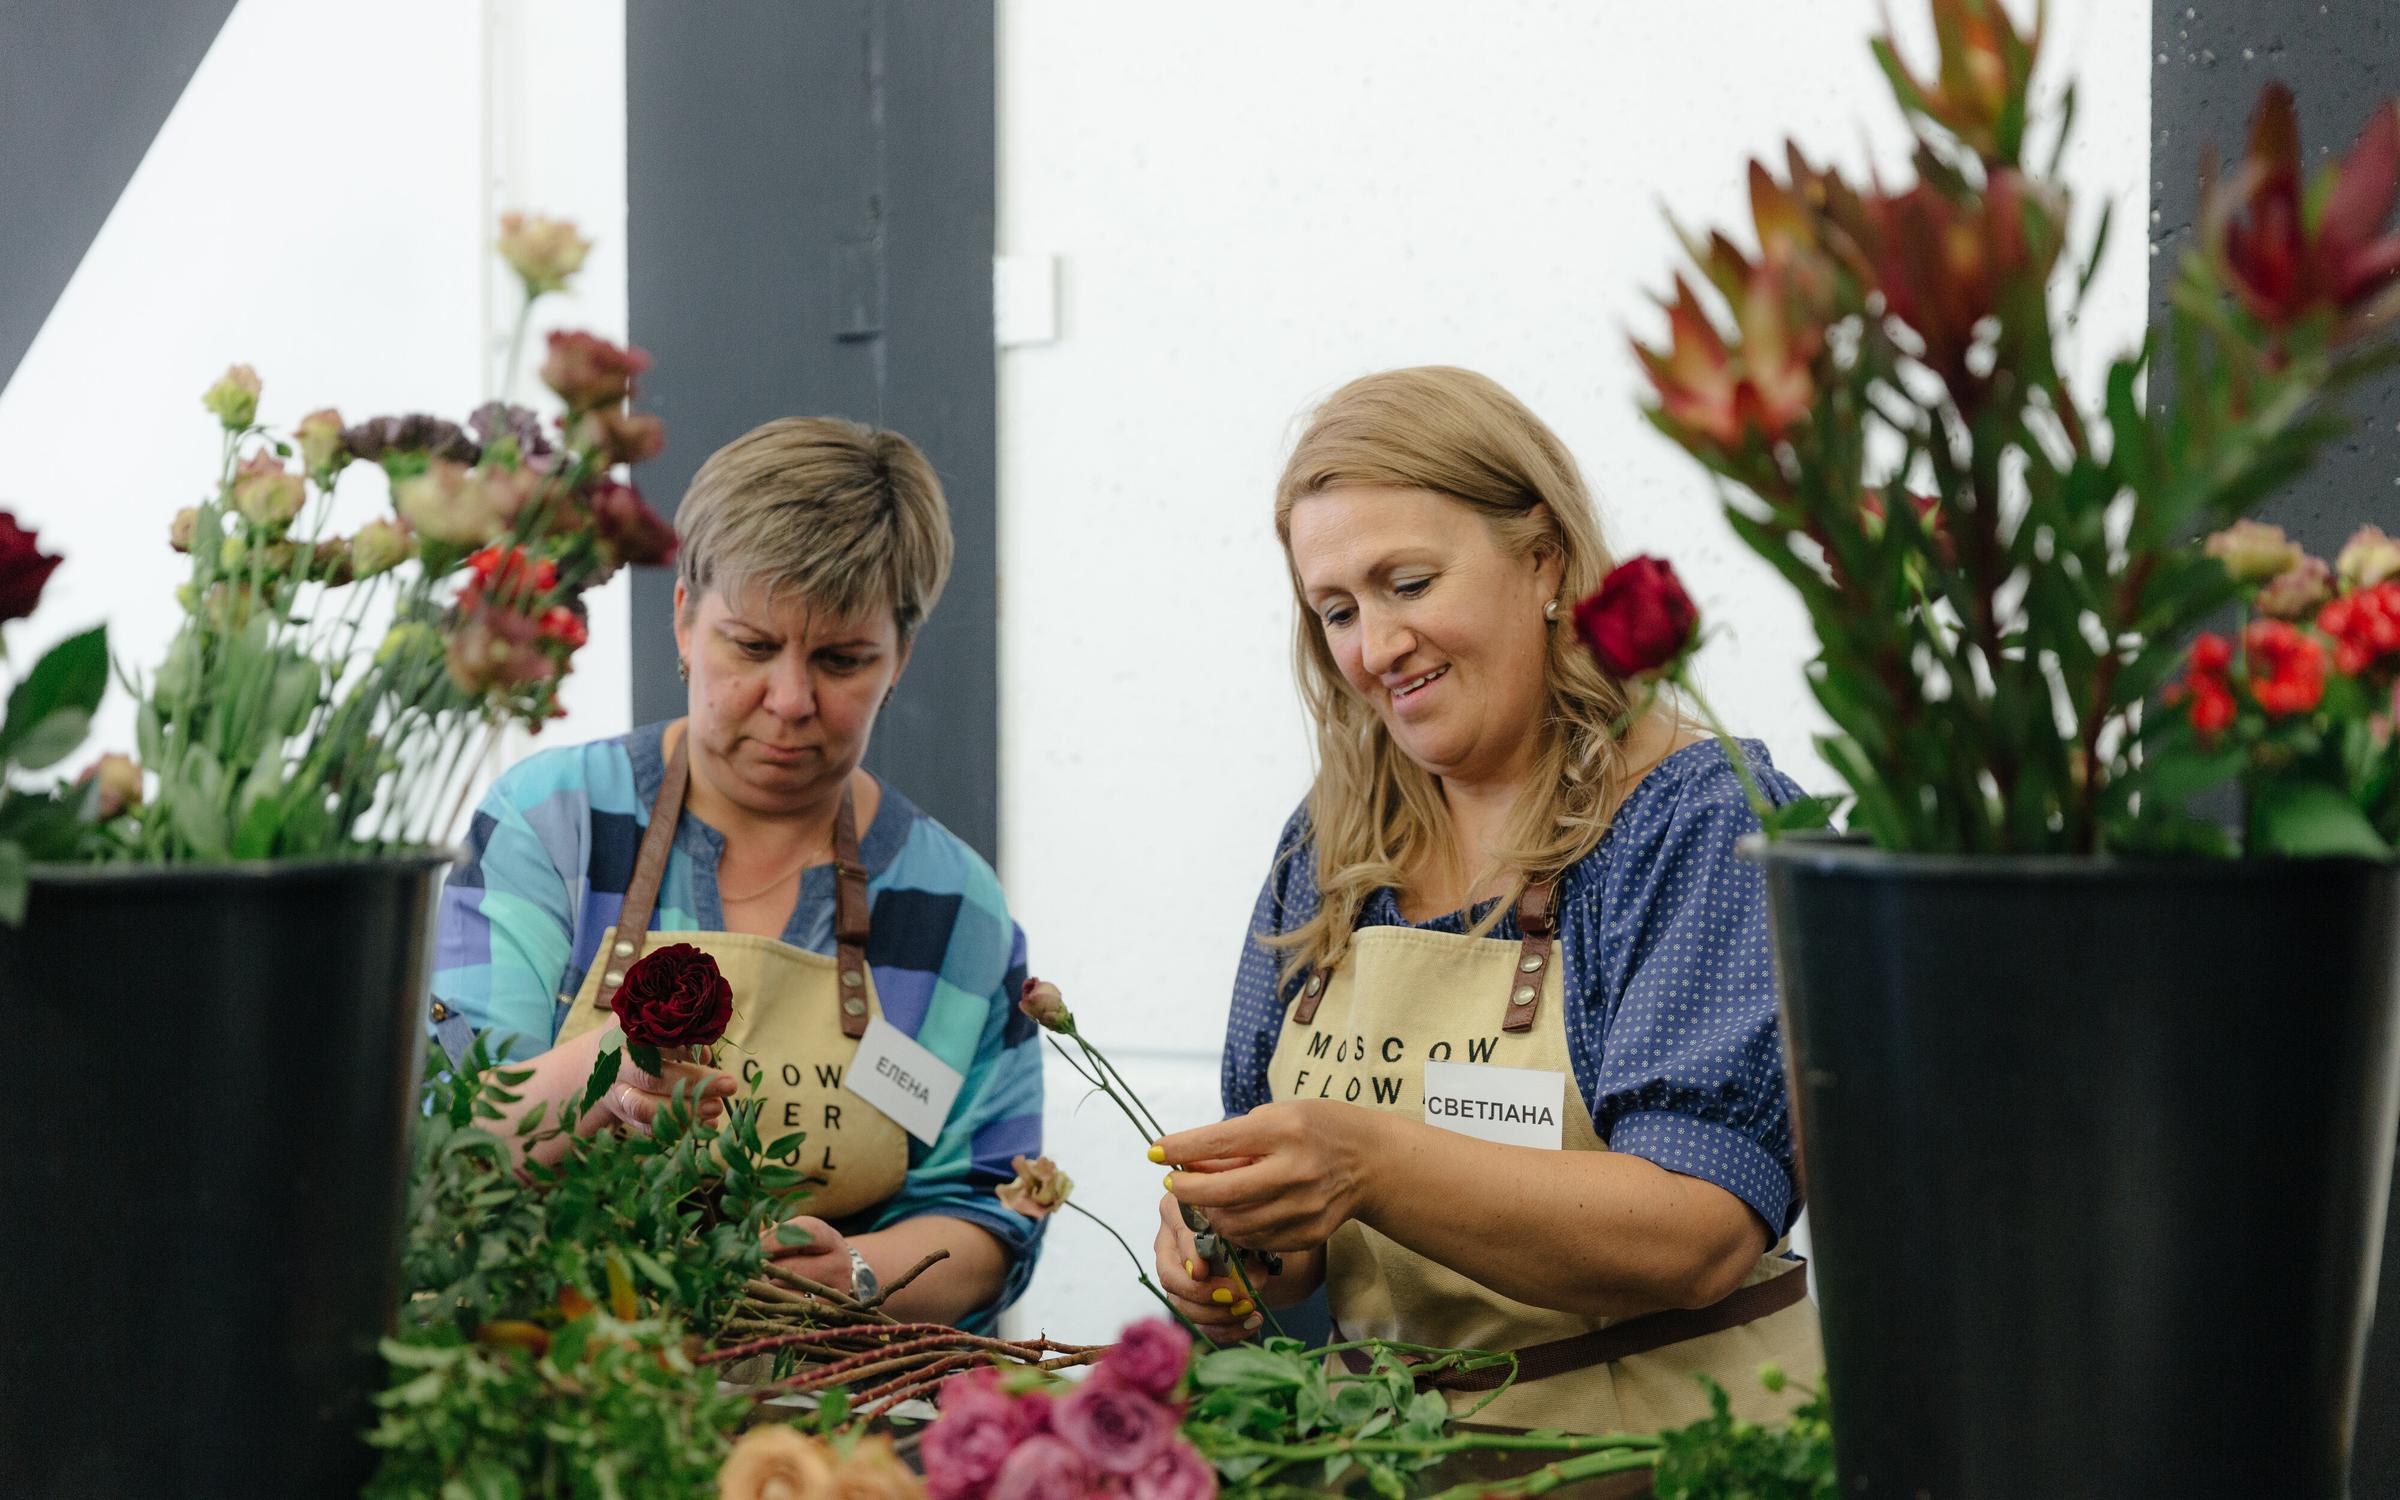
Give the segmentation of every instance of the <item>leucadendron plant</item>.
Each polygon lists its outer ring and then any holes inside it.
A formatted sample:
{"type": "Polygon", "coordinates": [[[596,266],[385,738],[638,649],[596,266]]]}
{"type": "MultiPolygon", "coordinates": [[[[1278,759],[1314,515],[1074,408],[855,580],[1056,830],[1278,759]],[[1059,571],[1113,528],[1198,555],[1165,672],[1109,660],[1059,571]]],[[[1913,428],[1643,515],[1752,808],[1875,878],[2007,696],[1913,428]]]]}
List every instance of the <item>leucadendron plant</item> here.
{"type": "Polygon", "coordinates": [[[2391,695],[2400,642],[2375,633],[2377,593],[2199,642],[2186,689],[2161,699],[2201,626],[2263,591],[2306,592],[2205,542],[2300,474],[2344,428],[2339,393],[2392,355],[2390,315],[2400,303],[2400,238],[2385,229],[2400,185],[2400,111],[2378,105],[2348,153],[2306,176],[2292,96],[2276,84],[2259,101],[2246,155],[2225,173],[2203,163],[2203,207],[2162,327],[2091,390],[2074,389],[2059,349],[2097,270],[2109,217],[2080,237],[2058,166],[2073,116],[2071,87],[2054,112],[2033,88],[2042,27],[2020,28],[1995,0],[1931,0],[1939,57],[1931,78],[1910,69],[1887,36],[1873,47],[1916,140],[1908,181],[1856,184],[1789,147],[1782,169],[1751,163],[1749,247],[1724,234],[1684,235],[1693,274],[1674,278],[1665,343],[1635,347],[1652,383],[1654,424],[1717,475],[1730,525],[1799,594],[1819,638],[1807,678],[1834,728],[1817,743],[1850,792],[1849,826],[1886,850],[1964,853],[2390,854],[2400,831],[2391,695]],[[2239,789],[2240,827],[2226,830],[2195,799],[2231,783],[2239,789]]]}

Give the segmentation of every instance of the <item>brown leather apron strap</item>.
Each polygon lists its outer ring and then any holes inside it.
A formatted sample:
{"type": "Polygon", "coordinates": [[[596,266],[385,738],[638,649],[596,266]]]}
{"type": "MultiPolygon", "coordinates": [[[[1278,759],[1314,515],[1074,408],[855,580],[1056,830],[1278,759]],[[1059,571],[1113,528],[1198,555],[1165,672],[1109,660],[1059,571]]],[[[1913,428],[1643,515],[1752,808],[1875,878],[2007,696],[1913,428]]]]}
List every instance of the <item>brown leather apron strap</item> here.
{"type": "MultiPolygon", "coordinates": [[[[615,935],[594,1001],[596,1008],[610,1009],[617,990],[645,945],[688,789],[688,730],[669,754],[615,927],[615,935]]],[[[836,883],[835,925],[842,1031],[850,1040],[863,1037],[868,1023],[866,944],[870,935],[867,877],[860,855],[852,794],[845,783],[833,830],[836,883]]]]}
{"type": "Polygon", "coordinates": [[[870,913],[866,872],[861,860],[851,790],[845,782],[834,826],[834,861],[836,873],[835,927],[842,1029],[844,1036],[854,1040],[863,1037],[868,1023],[866,943],[869,937],[870,913]]]}
{"type": "Polygon", "coordinates": [[[685,799],[689,778],[688,735],[679,739],[666,762],[616,924],[614,940],[593,1002],[598,1009],[610,1009],[627,971],[639,957],[645,945],[685,799]]]}
{"type": "Polygon", "coordinates": [[[1302,1025],[1311,1024],[1322,1000],[1326,984],[1326,974],[1322,971],[1311,973],[1303,985],[1292,1007],[1291,1020],[1293,1024],[1302,1025]]]}
{"type": "Polygon", "coordinates": [[[1538,1012],[1547,968],[1554,959],[1555,921],[1554,903],[1558,877],[1553,876],[1530,882],[1518,900],[1515,914],[1523,936],[1504,1013],[1503,1031],[1520,1034],[1531,1029],[1538,1012]]]}
{"type": "MultiPolygon", "coordinates": [[[[1796,1260],[1792,1270],[1742,1288],[1706,1308],[1665,1310],[1620,1321],[1606,1327],[1517,1350],[1516,1384],[1600,1366],[1755,1322],[1799,1303],[1807,1294],[1806,1261],[1796,1260]]],[[[1464,1392],[1498,1389],[1509,1377],[1505,1367],[1467,1371],[1448,1370],[1418,1378],[1419,1388],[1464,1392]]],[[[1348,1350],[1341,1357],[1354,1373],[1367,1373],[1372,1364],[1363,1351],[1348,1350]]]]}

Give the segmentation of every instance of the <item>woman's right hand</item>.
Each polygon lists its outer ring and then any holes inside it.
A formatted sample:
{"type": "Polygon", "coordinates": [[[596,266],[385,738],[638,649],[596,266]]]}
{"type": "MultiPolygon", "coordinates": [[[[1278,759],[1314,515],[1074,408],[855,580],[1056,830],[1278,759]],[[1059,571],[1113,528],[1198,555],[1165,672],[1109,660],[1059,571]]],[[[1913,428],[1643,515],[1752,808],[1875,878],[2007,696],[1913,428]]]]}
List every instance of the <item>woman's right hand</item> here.
{"type": "Polygon", "coordinates": [[[734,1076],[698,1062],[665,1061],[662,1074],[654,1076],[638,1068],[629,1057],[621,1061],[618,1077],[579,1124],[579,1132],[586,1134],[613,1125],[647,1134],[658,1114],[667,1107],[679,1085],[694,1099],[693,1111],[700,1122],[713,1124],[722,1119],[727,1101],[739,1086],[734,1076]]]}
{"type": "Polygon", "coordinates": [[[1238,1343],[1261,1325],[1264,1316],[1246,1297],[1238,1281],[1229,1276],[1212,1277],[1200,1260],[1194,1232],[1182,1221],[1180,1203],[1171,1195],[1164,1195],[1160,1205],[1160,1225],[1155,1244],[1156,1273],[1160,1287],[1177,1309],[1215,1343],[1238,1343]]]}

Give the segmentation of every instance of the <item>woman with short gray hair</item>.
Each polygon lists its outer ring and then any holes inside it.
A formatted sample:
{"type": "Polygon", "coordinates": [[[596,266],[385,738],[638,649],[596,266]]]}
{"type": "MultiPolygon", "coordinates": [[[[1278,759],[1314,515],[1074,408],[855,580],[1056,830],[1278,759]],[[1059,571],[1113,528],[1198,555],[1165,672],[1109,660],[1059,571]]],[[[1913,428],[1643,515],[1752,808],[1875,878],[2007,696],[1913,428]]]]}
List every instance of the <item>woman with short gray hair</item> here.
{"type": "Polygon", "coordinates": [[[434,986],[436,1030],[509,1033],[534,1056],[518,1110],[569,1105],[605,1048],[622,1042],[609,1007],[628,967],[647,949],[687,942],[709,953],[734,988],[734,1017],[715,1062],[669,1062],[660,1078],[630,1066],[575,1128],[644,1128],[678,1083],[696,1087],[704,1114],[755,1087],[764,1139],[805,1132],[792,1163],[809,1175],[803,1245],[781,1262],[807,1279],[863,1296],[938,1249],[949,1255],[890,1299],[895,1316],[987,1325],[1030,1276],[1038,1227],[995,1201],[1016,1156],[1040,1154],[1041,1064],[1034,1028],[1014,1008],[1026,975],[1025,945],[987,863],[861,765],[873,727],[948,576],[953,547],[945,500],[930,463],[905,437],[842,420],[791,418],[764,424],[717,451],[698,472],[680,508],[674,635],[689,695],[685,717],[604,741],[537,753],[504,774],[483,801],[442,899],[434,986]],[[935,1083],[922,1096],[850,1086],[885,1062],[935,1083]]]}

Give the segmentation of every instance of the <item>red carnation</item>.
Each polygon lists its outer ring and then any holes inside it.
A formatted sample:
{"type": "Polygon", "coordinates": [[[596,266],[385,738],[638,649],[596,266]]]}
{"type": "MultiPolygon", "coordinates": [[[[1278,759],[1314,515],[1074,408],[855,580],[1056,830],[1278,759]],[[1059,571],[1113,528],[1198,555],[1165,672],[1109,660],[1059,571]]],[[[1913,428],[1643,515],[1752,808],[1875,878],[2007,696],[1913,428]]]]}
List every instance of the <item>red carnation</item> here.
{"type": "Polygon", "coordinates": [[[1597,591],[1574,608],[1575,627],[1603,670],[1616,677],[1631,678],[1666,674],[1696,641],[1698,611],[1668,562],[1644,555],[1621,564],[1605,578],[1597,591]]]}
{"type": "Polygon", "coordinates": [[[657,1053],[663,1049],[707,1046],[722,1038],[732,1016],[732,991],[712,957],[694,945],[678,943],[658,948],[644,955],[626,971],[623,983],[612,998],[612,1007],[636,1063],[656,1074],[657,1053]]]}
{"type": "Polygon", "coordinates": [[[0,621],[24,618],[33,612],[52,572],[63,559],[38,551],[36,533],[20,526],[12,514],[0,510],[0,621]]]}

